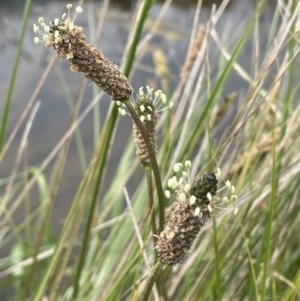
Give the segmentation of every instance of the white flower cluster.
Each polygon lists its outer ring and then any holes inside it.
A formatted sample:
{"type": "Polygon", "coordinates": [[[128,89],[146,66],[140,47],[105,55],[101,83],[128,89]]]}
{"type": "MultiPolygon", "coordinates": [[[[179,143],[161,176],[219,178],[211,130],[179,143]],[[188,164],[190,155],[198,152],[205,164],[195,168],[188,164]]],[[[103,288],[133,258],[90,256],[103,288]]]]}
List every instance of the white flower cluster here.
{"type": "MultiPolygon", "coordinates": [[[[46,24],[43,17],[38,18],[39,23],[42,28],[42,30],[40,30],[39,26],[35,24],[33,24],[33,31],[38,34],[42,35],[44,41],[47,47],[48,46],[52,43],[49,40],[49,36],[52,35],[54,36],[54,42],[56,43],[59,41],[60,37],[60,33],[58,29],[58,26],[63,26],[61,25],[67,26],[66,29],[72,30],[76,27],[74,24],[75,19],[78,14],[83,12],[83,9],[79,6],[76,7],[76,13],[72,21],[69,16],[70,14],[70,9],[72,8],[72,4],[68,4],[67,6],[68,12],[63,14],[61,20],[57,18],[54,19],[54,22],[51,22],[50,26],[46,25],[46,24]],[[65,21],[64,20],[67,15],[67,17],[65,21]]],[[[37,44],[42,41],[37,37],[35,37],[33,41],[37,44]]]]}
{"type": "MultiPolygon", "coordinates": [[[[197,199],[195,195],[190,195],[191,185],[189,181],[189,170],[192,166],[191,161],[187,160],[184,164],[180,163],[175,163],[173,169],[178,176],[174,176],[168,180],[167,185],[170,190],[165,190],[165,195],[168,200],[171,196],[171,190],[176,191],[178,200],[183,202],[187,202],[191,205],[195,205],[197,199]]],[[[224,187],[216,191],[216,196],[212,196],[211,192],[207,193],[207,198],[209,202],[207,208],[210,213],[214,213],[215,209],[225,209],[224,206],[226,204],[233,203],[234,215],[237,215],[238,209],[235,204],[238,197],[234,194],[235,190],[235,186],[231,184],[230,180],[227,180],[224,187]],[[228,190],[225,194],[221,199],[218,195],[224,190],[228,190]]],[[[217,181],[221,176],[221,170],[219,168],[215,173],[217,181]]],[[[200,215],[200,208],[196,207],[194,214],[196,215],[200,215]]]]}
{"type": "MultiPolygon", "coordinates": [[[[159,113],[167,109],[172,109],[172,108],[174,104],[171,101],[167,106],[167,98],[165,94],[160,90],[153,92],[153,88],[152,90],[149,86],[146,86],[146,93],[144,93],[144,88],[142,87],[139,88],[139,93],[137,94],[137,98],[144,96],[146,96],[150,99],[152,100],[152,105],[156,107],[156,112],[159,113]]],[[[119,107],[119,114],[123,116],[128,114],[129,115],[126,110],[126,108],[124,104],[118,101],[117,100],[117,104],[119,107]]],[[[139,116],[142,122],[146,120],[151,121],[151,114],[147,114],[139,116]]],[[[143,105],[142,104],[139,108],[141,112],[151,111],[152,113],[152,109],[149,105],[147,108],[143,105]]]]}

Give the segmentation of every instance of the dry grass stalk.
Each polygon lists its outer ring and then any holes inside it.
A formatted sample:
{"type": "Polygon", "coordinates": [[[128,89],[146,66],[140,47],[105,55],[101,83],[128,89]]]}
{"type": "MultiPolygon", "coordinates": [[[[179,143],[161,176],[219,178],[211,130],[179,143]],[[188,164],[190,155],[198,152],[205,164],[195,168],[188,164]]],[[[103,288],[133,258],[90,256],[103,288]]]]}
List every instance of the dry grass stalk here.
{"type": "Polygon", "coordinates": [[[167,62],[167,59],[162,49],[156,49],[153,54],[154,63],[155,67],[155,73],[160,77],[163,90],[166,91],[168,91],[168,85],[169,87],[168,81],[169,83],[169,78],[170,74],[167,62]]]}
{"type": "Polygon", "coordinates": [[[182,78],[186,76],[187,74],[192,68],[194,64],[197,57],[198,53],[201,48],[206,32],[206,28],[204,25],[200,25],[198,31],[197,35],[192,46],[189,50],[187,55],[186,60],[181,72],[181,76],[182,78]]]}
{"type": "Polygon", "coordinates": [[[216,113],[212,124],[212,128],[213,128],[219,124],[219,123],[223,118],[226,114],[228,110],[231,106],[233,103],[235,99],[237,94],[234,92],[233,92],[224,99],[222,103],[218,108],[216,113]]]}

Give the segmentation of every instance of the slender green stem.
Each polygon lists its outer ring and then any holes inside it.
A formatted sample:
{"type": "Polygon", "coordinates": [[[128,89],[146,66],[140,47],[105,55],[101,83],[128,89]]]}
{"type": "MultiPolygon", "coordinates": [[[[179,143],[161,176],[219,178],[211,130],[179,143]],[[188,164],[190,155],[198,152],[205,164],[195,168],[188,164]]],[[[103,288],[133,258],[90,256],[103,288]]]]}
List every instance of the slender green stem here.
{"type": "Polygon", "coordinates": [[[154,268],[147,281],[146,285],[142,294],[142,296],[141,301],[147,301],[149,297],[153,286],[155,282],[160,274],[161,268],[162,270],[163,264],[159,261],[158,260],[154,268]]]}
{"type": "MultiPolygon", "coordinates": [[[[152,227],[153,237],[155,240],[155,235],[157,235],[157,231],[156,227],[154,211],[154,206],[153,189],[152,172],[152,168],[147,167],[145,168],[144,166],[144,170],[146,174],[147,180],[148,194],[148,198],[149,210],[151,218],[151,225],[152,227]]],[[[155,241],[154,242],[155,244],[155,241]]]]}
{"type": "MultiPolygon", "coordinates": [[[[100,150],[107,154],[109,147],[109,139],[107,139],[106,130],[101,137],[101,139],[99,143],[98,152],[99,159],[98,166],[95,183],[93,189],[91,202],[88,214],[87,222],[85,228],[82,245],[80,252],[79,260],[75,276],[74,283],[73,300],[75,300],[78,294],[79,282],[81,275],[81,271],[82,271],[85,260],[86,251],[90,233],[90,227],[91,227],[98,198],[100,188],[100,184],[102,181],[103,171],[105,166],[106,160],[105,161],[106,156],[100,155],[100,150]]],[[[106,129],[110,129],[109,123],[106,129]]]]}
{"type": "Polygon", "coordinates": [[[25,4],[23,17],[22,24],[21,35],[19,39],[18,48],[18,49],[13,69],[12,75],[10,80],[10,84],[8,90],[8,94],[6,99],[5,106],[3,112],[0,130],[0,154],[2,151],[6,134],[6,132],[10,110],[13,93],[20,59],[21,55],[22,49],[25,33],[27,30],[27,23],[31,5],[31,0],[27,0],[25,4]]]}
{"type": "Polygon", "coordinates": [[[148,151],[152,166],[152,168],[156,184],[157,191],[158,195],[159,209],[159,232],[163,231],[164,221],[164,194],[161,180],[159,168],[157,162],[155,153],[150,140],[146,131],[139,117],[131,103],[129,99],[123,101],[135,123],[140,131],[146,145],[148,151]]]}
{"type": "MultiPolygon", "coordinates": [[[[268,220],[266,228],[265,243],[265,253],[263,274],[261,299],[262,301],[266,300],[266,296],[267,280],[269,272],[270,254],[272,238],[272,224],[274,213],[274,208],[277,190],[276,164],[277,160],[276,159],[276,150],[275,143],[273,145],[272,155],[273,159],[272,166],[272,170],[271,179],[272,177],[271,186],[271,193],[268,210],[268,220]]],[[[272,136],[275,136],[274,132],[272,136]]],[[[274,141],[275,141],[275,137],[273,137],[274,141]]]]}
{"type": "Polygon", "coordinates": [[[215,292],[217,299],[218,300],[222,300],[222,293],[221,278],[220,261],[218,249],[219,249],[218,245],[217,230],[216,220],[214,216],[212,219],[213,227],[214,240],[215,258],[215,263],[216,271],[215,275],[216,277],[215,292]]]}

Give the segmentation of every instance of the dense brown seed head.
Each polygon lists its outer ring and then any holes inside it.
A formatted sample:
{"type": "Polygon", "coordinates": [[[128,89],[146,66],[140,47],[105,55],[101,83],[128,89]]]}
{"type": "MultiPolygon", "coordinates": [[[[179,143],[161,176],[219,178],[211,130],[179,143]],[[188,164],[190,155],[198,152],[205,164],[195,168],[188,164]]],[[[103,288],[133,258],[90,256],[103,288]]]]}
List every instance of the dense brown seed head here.
{"type": "Polygon", "coordinates": [[[210,218],[210,214],[206,206],[202,208],[199,214],[196,213],[197,204],[191,205],[188,201],[184,202],[177,199],[171,206],[167,224],[161,233],[156,248],[158,252],[159,260],[164,264],[172,266],[178,263],[182,263],[186,254],[191,248],[193,242],[199,233],[201,228],[206,222],[210,218]]]}
{"type": "MultiPolygon", "coordinates": [[[[137,100],[135,105],[135,109],[140,117],[143,124],[150,140],[154,150],[156,151],[156,128],[158,117],[155,106],[153,104],[152,96],[148,94],[144,95],[140,95],[137,100]]],[[[133,129],[133,134],[135,138],[136,146],[136,152],[143,167],[144,166],[151,166],[151,162],[148,151],[143,138],[138,128],[134,122],[133,129]]]]}
{"type": "MultiPolygon", "coordinates": [[[[183,261],[184,257],[191,248],[193,242],[199,233],[201,228],[207,221],[215,211],[215,202],[212,197],[217,194],[216,193],[218,181],[215,173],[207,173],[196,179],[192,187],[187,181],[187,177],[188,173],[183,168],[183,164],[177,162],[174,166],[174,171],[180,175],[179,179],[175,176],[169,179],[167,186],[176,191],[176,197],[175,201],[171,206],[169,210],[169,214],[167,223],[164,229],[161,233],[156,247],[159,259],[162,263],[172,266],[183,261]],[[208,199],[208,194],[210,195],[208,199]]],[[[191,165],[191,161],[186,161],[185,166],[188,171],[191,165]]]]}
{"type": "Polygon", "coordinates": [[[64,58],[68,60],[71,70],[83,75],[94,82],[105,92],[113,98],[111,99],[121,101],[130,97],[133,90],[128,80],[115,64],[106,58],[100,50],[95,49],[95,47],[86,43],[86,37],[82,31],[82,27],[73,27],[70,17],[63,21],[59,21],[57,24],[50,26],[50,30],[45,45],[48,47],[53,47],[56,51],[59,58],[64,58]]]}

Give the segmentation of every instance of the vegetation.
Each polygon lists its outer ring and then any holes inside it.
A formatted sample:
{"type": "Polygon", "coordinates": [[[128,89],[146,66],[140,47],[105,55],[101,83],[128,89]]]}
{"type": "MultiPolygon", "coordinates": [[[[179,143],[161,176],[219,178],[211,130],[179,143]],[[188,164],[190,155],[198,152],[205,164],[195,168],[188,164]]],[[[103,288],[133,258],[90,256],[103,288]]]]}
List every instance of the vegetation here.
{"type": "MultiPolygon", "coordinates": [[[[10,300],[165,300],[300,300],[300,217],[299,186],[300,181],[299,126],[297,121],[300,110],[296,63],[299,58],[300,27],[299,23],[300,3],[296,0],[278,1],[266,48],[262,54],[259,37],[260,19],[267,1],[258,1],[256,9],[238,30],[234,39],[226,40],[227,32],[218,32],[216,26],[229,1],[224,0],[220,7],[212,9],[212,14],[208,24],[199,24],[201,0],[197,7],[189,50],[175,89],[171,88],[171,75],[165,54],[161,50],[154,53],[156,72],[163,92],[154,93],[150,88],[140,89],[138,101],[131,93],[130,78],[138,47],[148,47],[147,37],[142,41],[141,34],[155,0],[143,0],[137,9],[124,58],[124,63],[119,69],[85,41],[81,27],[73,27],[73,19],[54,21],[48,29],[43,25],[46,46],[53,47],[61,59],[67,59],[72,70],[84,75],[112,97],[111,106],[99,133],[93,155],[87,165],[84,160],[85,149],[80,132],[80,123],[91,109],[95,110],[95,133],[99,124],[97,104],[103,93],[97,94],[86,110],[78,114],[86,83],[83,77],[78,98],[72,109],[69,129],[59,143],[39,166],[22,168],[22,160],[26,152],[28,135],[38,106],[34,101],[40,87],[47,84],[44,76],[11,133],[7,131],[13,90],[21,51],[17,54],[16,62],[0,125],[0,163],[4,160],[16,133],[26,119],[26,124],[13,169],[7,178],[1,179],[0,226],[1,249],[13,244],[10,255],[0,261],[0,290],[13,292],[10,300]],[[64,171],[71,140],[75,136],[83,170],[82,179],[58,238],[54,238],[51,229],[51,214],[64,171]],[[119,162],[115,176],[109,186],[103,184],[111,150],[114,146],[114,135],[118,118],[133,118],[135,139],[130,137],[119,162]],[[236,86],[236,93],[221,98],[232,71],[249,85],[245,96],[236,86]],[[239,56],[249,43],[253,42],[252,69],[249,73],[238,63],[239,56]],[[31,190],[39,189],[41,204],[33,213],[28,210],[28,200],[31,190]],[[130,196],[126,188],[136,172],[141,164],[145,175],[135,184],[135,192],[130,196]],[[23,205],[25,209],[25,219],[17,225],[12,215],[23,205]],[[176,224],[183,215],[191,223],[181,228],[176,224]],[[44,174],[50,162],[54,162],[50,180],[44,174]],[[165,111],[156,113],[156,101],[162,101],[165,111]],[[169,251],[182,244],[184,249],[178,253],[169,251]],[[188,246],[181,242],[179,236],[189,241],[188,246]],[[176,247],[168,243],[176,236],[176,247]],[[219,51],[211,52],[213,42],[219,51]]],[[[27,0],[22,32],[24,36],[31,1],[27,0]]],[[[47,75],[54,62],[54,58],[44,70],[47,75]]],[[[108,1],[104,1],[102,14],[106,13],[108,1]]],[[[159,28],[160,18],[153,26],[159,28]]],[[[100,17],[98,27],[104,21],[100,17]]],[[[35,25],[35,33],[41,32],[35,25]]]]}

